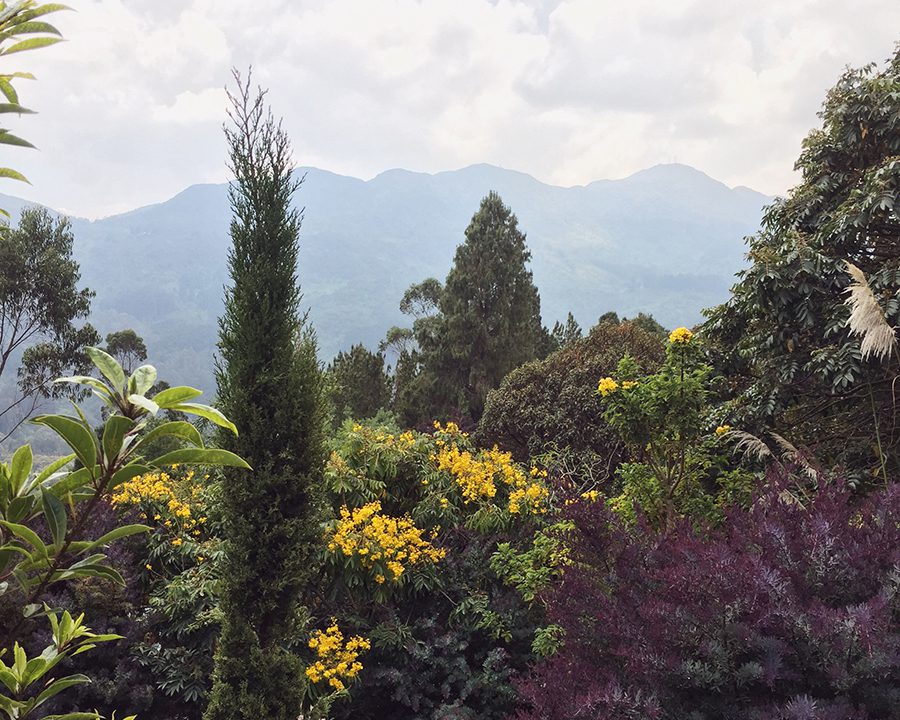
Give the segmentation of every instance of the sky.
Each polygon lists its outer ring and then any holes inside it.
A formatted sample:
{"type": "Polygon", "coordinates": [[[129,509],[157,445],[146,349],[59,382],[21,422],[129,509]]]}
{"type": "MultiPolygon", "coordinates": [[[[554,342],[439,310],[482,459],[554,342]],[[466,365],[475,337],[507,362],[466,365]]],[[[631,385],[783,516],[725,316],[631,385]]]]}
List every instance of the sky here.
{"type": "Polygon", "coordinates": [[[252,70],[292,139],[296,163],[367,179],[393,167],[433,173],[483,162],[525,172],[547,183],[568,186],[621,177],[662,162],[688,163],[731,186],[744,185],[771,195],[783,194],[798,181],[792,166],[828,90],[846,67],[885,61],[900,38],[900,3],[895,0],[443,0],[69,0],[73,11],[50,16],[67,40],[55,46],[3,58],[3,71],[31,71],[38,81],[17,80],[21,102],[40,114],[8,119],[9,128],[39,146],[39,152],[5,147],[3,164],[25,172],[33,186],[3,180],[0,192],[22,196],[76,216],[97,218],[167,199],[191,184],[228,180],[223,129],[232,67],[252,70]]]}

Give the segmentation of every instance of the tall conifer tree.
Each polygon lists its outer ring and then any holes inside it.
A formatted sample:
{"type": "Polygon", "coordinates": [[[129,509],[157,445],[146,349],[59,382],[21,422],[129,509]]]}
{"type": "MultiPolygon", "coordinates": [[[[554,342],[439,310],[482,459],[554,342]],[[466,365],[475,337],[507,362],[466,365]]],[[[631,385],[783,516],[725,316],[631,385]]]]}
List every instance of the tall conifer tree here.
{"type": "Polygon", "coordinates": [[[539,295],[526,264],[531,258],[524,234],[518,229],[517,218],[494,191],[483,199],[465,232],[466,241],[457,248],[453,265],[440,296],[440,308],[443,319],[438,339],[436,377],[462,390],[462,396],[455,402],[476,421],[482,416],[487,392],[500,384],[503,377],[515,367],[536,357],[542,330],[539,295]]]}
{"type": "Polygon", "coordinates": [[[234,180],[228,191],[233,214],[230,230],[232,245],[228,258],[232,284],[226,291],[224,315],[221,319],[217,376],[220,405],[240,429],[240,437],[221,437],[225,446],[248,460],[254,471],[226,473],[222,497],[227,556],[222,581],[223,626],[217,650],[213,688],[206,720],[295,720],[300,716],[304,682],[302,661],[290,651],[301,595],[316,572],[321,531],[319,525],[319,488],[324,456],[322,380],[315,353],[315,342],[299,309],[301,295],[296,279],[300,215],[292,206],[292,195],[301,182],[293,176],[289,139],[266,105],[264,91],[254,93],[235,71],[237,86],[225,130],[234,180]]]}

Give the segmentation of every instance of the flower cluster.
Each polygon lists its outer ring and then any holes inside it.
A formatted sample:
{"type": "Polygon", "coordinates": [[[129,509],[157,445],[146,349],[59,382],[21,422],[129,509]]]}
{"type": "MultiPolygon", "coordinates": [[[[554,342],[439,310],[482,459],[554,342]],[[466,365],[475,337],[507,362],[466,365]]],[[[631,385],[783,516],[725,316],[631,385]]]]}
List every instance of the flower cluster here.
{"type": "Polygon", "coordinates": [[[675,344],[687,344],[692,340],[693,334],[687,327],[679,327],[671,332],[669,336],[669,342],[675,344]]]}
{"type": "Polygon", "coordinates": [[[724,424],[719,426],[715,429],[715,433],[718,437],[726,434],[732,429],[730,425],[724,424]]]}
{"type": "MultiPolygon", "coordinates": [[[[435,564],[445,556],[445,550],[437,548],[424,536],[424,531],[416,526],[409,516],[397,518],[382,514],[380,502],[375,501],[350,511],[345,505],[340,511],[340,517],[330,531],[327,538],[329,552],[356,558],[365,569],[376,571],[375,581],[381,585],[388,579],[397,582],[408,567],[426,563],[435,564]]],[[[431,541],[435,538],[437,530],[431,532],[431,541]]]]}
{"type": "Polygon", "coordinates": [[[610,377],[605,377],[600,379],[598,386],[598,392],[601,396],[605,397],[614,392],[620,387],[617,381],[610,377]]]}
{"type": "Polygon", "coordinates": [[[361,653],[369,650],[371,646],[368,640],[359,636],[352,636],[345,644],[343,635],[338,626],[336,620],[332,619],[331,624],[325,631],[316,630],[307,644],[316,652],[317,660],[306,669],[306,676],[314,683],[325,681],[336,691],[340,692],[346,689],[346,681],[354,679],[364,667],[358,659],[361,653]]]}
{"type": "Polygon", "coordinates": [[[414,446],[416,441],[414,433],[410,431],[403,432],[397,435],[378,429],[368,428],[356,422],[352,427],[352,432],[358,434],[371,443],[377,443],[382,444],[402,450],[408,449],[414,446]]]}
{"type": "Polygon", "coordinates": [[[180,546],[182,542],[181,535],[191,535],[195,537],[201,535],[200,527],[208,518],[195,516],[194,510],[200,503],[201,486],[194,480],[194,470],[189,470],[182,477],[175,473],[155,472],[138,476],[118,486],[110,499],[114,507],[124,508],[129,507],[138,509],[142,518],[160,522],[168,530],[176,535],[172,545],[180,546]]]}

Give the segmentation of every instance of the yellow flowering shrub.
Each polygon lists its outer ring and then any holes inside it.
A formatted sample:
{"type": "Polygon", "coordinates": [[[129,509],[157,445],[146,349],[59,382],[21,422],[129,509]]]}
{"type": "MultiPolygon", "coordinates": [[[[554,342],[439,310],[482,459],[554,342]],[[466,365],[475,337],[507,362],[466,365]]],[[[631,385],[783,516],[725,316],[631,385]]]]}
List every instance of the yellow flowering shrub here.
{"type": "Polygon", "coordinates": [[[143,519],[157,523],[166,529],[168,533],[175,536],[171,543],[176,546],[181,546],[183,536],[196,537],[200,535],[200,528],[206,521],[206,517],[201,513],[194,512],[201,506],[200,497],[203,488],[196,479],[193,469],[181,474],[174,472],[153,472],[138,476],[118,486],[112,494],[111,501],[113,506],[121,509],[130,508],[136,510],[143,519]]]}
{"type": "Polygon", "coordinates": [[[435,564],[445,556],[445,550],[437,548],[431,542],[435,537],[438,530],[432,530],[430,540],[426,539],[424,530],[417,527],[409,516],[391,517],[382,513],[381,503],[376,501],[351,510],[344,506],[340,509],[339,518],[328,531],[326,538],[329,553],[355,559],[365,570],[373,572],[376,583],[383,584],[387,579],[397,583],[408,567],[420,565],[435,564]]]}
{"type": "Polygon", "coordinates": [[[343,634],[333,617],[330,626],[324,631],[318,630],[314,632],[308,643],[309,647],[316,652],[316,660],[306,668],[306,675],[312,683],[327,682],[335,691],[340,692],[346,689],[346,683],[357,677],[363,666],[359,659],[361,654],[370,649],[370,642],[361,636],[353,636],[345,642],[343,634]]]}

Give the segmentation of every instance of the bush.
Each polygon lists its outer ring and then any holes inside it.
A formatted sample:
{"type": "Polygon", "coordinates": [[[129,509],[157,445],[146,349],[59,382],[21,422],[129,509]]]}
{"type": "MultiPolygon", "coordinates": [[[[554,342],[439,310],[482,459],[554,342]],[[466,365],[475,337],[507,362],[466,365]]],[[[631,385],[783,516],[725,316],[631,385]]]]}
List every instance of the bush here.
{"type": "Polygon", "coordinates": [[[613,373],[619,361],[626,353],[634,357],[644,371],[653,372],[665,358],[662,341],[630,323],[616,324],[607,323],[596,326],[585,339],[577,339],[544,360],[527,363],[507,375],[499,388],[489,392],[485,412],[478,426],[477,441],[486,447],[495,444],[511,452],[520,462],[552,450],[582,473],[588,467],[595,475],[595,485],[608,480],[616,465],[626,457],[622,444],[603,418],[603,408],[596,398],[597,381],[601,377],[613,373]]]}
{"type": "Polygon", "coordinates": [[[572,560],[560,584],[545,594],[550,620],[563,628],[566,643],[559,653],[538,665],[520,690],[532,707],[521,720],[568,720],[572,718],[772,718],[826,720],[900,717],[900,633],[897,620],[900,609],[900,489],[892,486],[854,507],[844,486],[825,487],[806,509],[784,492],[781,480],[775,480],[749,510],[734,509],[721,529],[704,533],[683,522],[666,536],[624,526],[602,502],[578,502],[567,509],[575,528],[567,534],[572,560]]]}

